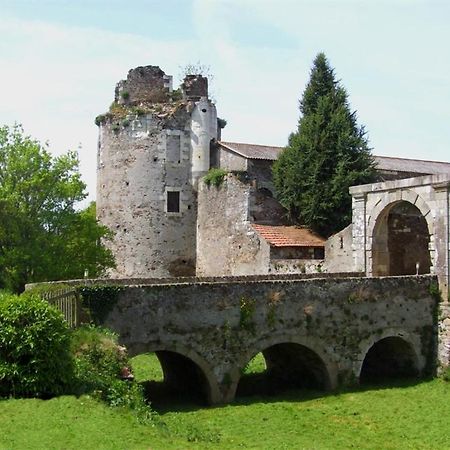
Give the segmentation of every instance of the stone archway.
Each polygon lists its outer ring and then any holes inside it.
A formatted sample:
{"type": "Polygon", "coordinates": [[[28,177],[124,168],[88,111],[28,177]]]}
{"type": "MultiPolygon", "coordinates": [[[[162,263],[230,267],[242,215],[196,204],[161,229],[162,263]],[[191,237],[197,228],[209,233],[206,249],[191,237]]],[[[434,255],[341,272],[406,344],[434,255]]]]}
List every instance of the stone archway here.
{"type": "Polygon", "coordinates": [[[316,390],[328,390],[336,387],[336,368],[328,362],[322,349],[322,345],[316,339],[304,338],[274,337],[260,341],[256,347],[242,355],[241,359],[232,376],[232,383],[230,391],[233,397],[241,392],[240,383],[242,376],[242,370],[255,355],[262,352],[267,370],[255,380],[250,380],[250,383],[258,383],[250,393],[265,394],[277,393],[292,388],[310,388],[316,390]],[[262,388],[258,391],[258,385],[262,388]]]}
{"type": "Polygon", "coordinates": [[[210,366],[205,359],[192,350],[180,345],[170,345],[132,344],[128,346],[128,351],[131,356],[134,356],[145,353],[154,353],[159,361],[163,375],[164,393],[185,395],[183,394],[187,394],[191,397],[196,397],[199,402],[211,404],[220,403],[223,399],[215,376],[210,366]]]}
{"type": "Polygon", "coordinates": [[[414,349],[411,343],[399,336],[389,336],[376,341],[368,350],[362,363],[359,376],[360,384],[386,381],[388,379],[397,379],[407,377],[417,377],[420,373],[419,362],[414,349]]]}
{"type": "Polygon", "coordinates": [[[432,271],[432,264],[430,252],[430,232],[428,223],[421,210],[409,201],[399,200],[387,205],[378,215],[373,228],[371,256],[372,264],[372,276],[428,274],[432,271]]]}

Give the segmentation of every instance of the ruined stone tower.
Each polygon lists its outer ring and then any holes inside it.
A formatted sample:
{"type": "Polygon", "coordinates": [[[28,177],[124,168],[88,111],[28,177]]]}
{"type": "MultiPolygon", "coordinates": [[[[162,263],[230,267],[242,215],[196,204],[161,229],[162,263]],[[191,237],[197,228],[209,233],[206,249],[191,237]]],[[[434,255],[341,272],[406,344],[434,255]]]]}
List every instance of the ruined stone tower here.
{"type": "Polygon", "coordinates": [[[208,171],[210,166],[210,142],[217,138],[217,118],[215,106],[208,98],[208,80],[200,75],[190,75],[185,78],[180,90],[172,91],[172,77],[166,75],[158,66],[144,66],[130,70],[126,80],[119,81],[115,90],[115,99],[108,112],[97,117],[96,122],[99,127],[97,178],[97,214],[100,221],[114,232],[114,239],[108,244],[116,258],[117,268],[110,275],[114,277],[159,277],[195,275],[197,203],[197,180],[208,171]]]}

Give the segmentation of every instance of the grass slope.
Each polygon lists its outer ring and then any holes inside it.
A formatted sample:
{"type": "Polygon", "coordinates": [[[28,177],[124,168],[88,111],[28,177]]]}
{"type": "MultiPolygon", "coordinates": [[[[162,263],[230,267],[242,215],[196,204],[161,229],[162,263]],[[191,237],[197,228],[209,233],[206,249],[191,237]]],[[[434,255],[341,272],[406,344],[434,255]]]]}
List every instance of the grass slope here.
{"type": "MultiPolygon", "coordinates": [[[[194,405],[171,405],[160,412],[160,418],[154,425],[139,425],[134,416],[122,410],[109,408],[87,397],[61,397],[46,401],[38,400],[0,400],[0,448],[22,449],[92,449],[303,449],[443,449],[450,448],[450,407],[449,384],[441,380],[434,381],[326,395],[297,391],[274,397],[250,397],[238,399],[234,404],[220,407],[200,408],[194,405]]],[[[141,356],[133,360],[137,379],[161,377],[161,373],[153,357],[141,356]]],[[[261,370],[261,363],[258,359],[249,364],[249,369],[261,370]]]]}

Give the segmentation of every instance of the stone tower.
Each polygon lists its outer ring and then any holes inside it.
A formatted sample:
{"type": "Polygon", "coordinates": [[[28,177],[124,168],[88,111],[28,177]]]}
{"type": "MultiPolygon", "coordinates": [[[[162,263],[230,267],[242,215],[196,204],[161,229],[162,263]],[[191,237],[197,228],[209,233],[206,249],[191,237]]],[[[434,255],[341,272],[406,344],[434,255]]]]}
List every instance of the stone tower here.
{"type": "Polygon", "coordinates": [[[172,91],[172,77],[166,75],[158,66],[144,66],[130,70],[126,80],[119,81],[115,90],[115,99],[108,112],[95,118],[99,129],[97,172],[97,213],[99,221],[114,231],[114,238],[108,244],[116,258],[117,268],[109,274],[113,277],[162,277],[195,275],[197,203],[197,186],[199,178],[209,170],[210,143],[217,138],[217,116],[215,106],[208,98],[208,80],[200,75],[190,75],[185,78],[180,90],[172,91]]]}

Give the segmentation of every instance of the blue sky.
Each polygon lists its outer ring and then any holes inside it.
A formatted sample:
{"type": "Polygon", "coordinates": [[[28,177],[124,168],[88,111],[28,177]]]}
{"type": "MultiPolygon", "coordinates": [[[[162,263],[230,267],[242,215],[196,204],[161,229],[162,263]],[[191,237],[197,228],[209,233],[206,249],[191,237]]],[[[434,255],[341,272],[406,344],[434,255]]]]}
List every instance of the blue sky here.
{"type": "Polygon", "coordinates": [[[199,61],[209,67],[214,76],[212,89],[219,115],[229,122],[222,135],[225,140],[284,146],[290,132],[295,129],[298,119],[298,101],[308,80],[311,63],[317,53],[323,50],[348,92],[352,108],[357,110],[360,123],[365,124],[374,154],[381,155],[450,161],[450,26],[450,2],[409,0],[310,0],[192,0],[136,1],[0,0],[0,81],[3,88],[0,103],[0,124],[22,123],[27,133],[42,141],[49,141],[51,151],[56,154],[79,147],[82,174],[87,183],[91,199],[95,198],[95,180],[97,128],[94,124],[95,116],[107,110],[113,98],[115,84],[133,67],[150,64],[159,66],[178,81],[182,66],[199,61]]]}

